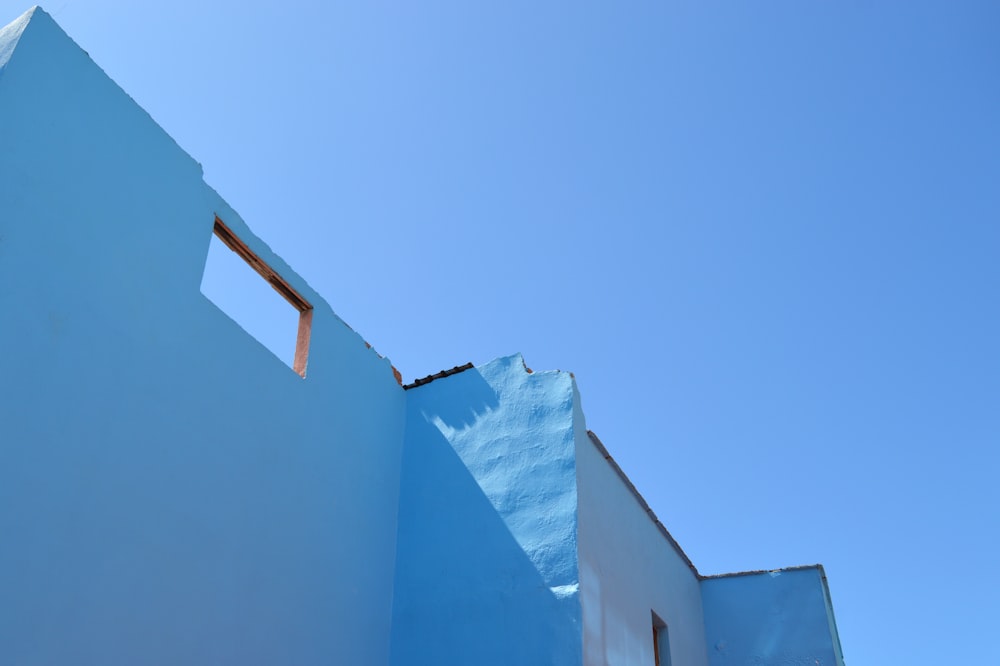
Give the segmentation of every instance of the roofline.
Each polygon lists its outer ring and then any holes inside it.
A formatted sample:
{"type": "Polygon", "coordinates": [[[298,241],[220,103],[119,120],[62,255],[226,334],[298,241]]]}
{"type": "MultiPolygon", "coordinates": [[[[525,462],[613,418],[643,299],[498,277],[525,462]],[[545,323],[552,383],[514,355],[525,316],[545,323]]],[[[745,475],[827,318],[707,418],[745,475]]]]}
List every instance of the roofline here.
{"type": "Polygon", "coordinates": [[[660,532],[675,551],[683,560],[694,574],[698,580],[705,578],[699,572],[691,560],[656,515],[628,477],[610,454],[607,449],[593,431],[588,430],[587,434],[592,442],[608,463],[622,480],[660,532]]]}
{"type": "Polygon", "coordinates": [[[404,390],[408,390],[428,384],[435,380],[458,374],[466,370],[475,368],[473,364],[470,362],[463,365],[454,367],[448,370],[444,370],[435,374],[414,380],[411,384],[402,385],[404,390]]]}
{"type": "Polygon", "coordinates": [[[623,481],[657,528],[696,576],[699,581],[714,579],[809,570],[818,570],[826,586],[826,575],[822,564],[802,565],[763,570],[756,570],[706,575],[701,574],[682,548],[658,518],[635,486],[610,454],[598,437],[593,431],[588,429],[587,433],[590,439],[609,464],[623,481]]]}
{"type": "MultiPolygon", "coordinates": [[[[764,570],[756,570],[706,575],[702,575],[677,541],[667,529],[626,474],[611,455],[607,448],[592,430],[587,430],[587,435],[602,456],[620,478],[661,534],[693,573],[698,581],[713,579],[817,569],[825,581],[825,572],[821,564],[795,566],[764,570]]],[[[421,378],[416,379],[411,383],[402,386],[405,391],[426,385],[438,379],[442,379],[475,368],[474,364],[470,362],[421,378]]],[[[524,368],[530,373],[530,369],[524,368]]]]}
{"type": "Polygon", "coordinates": [[[818,570],[825,583],[826,577],[825,571],[822,564],[814,564],[810,565],[801,565],[764,570],[755,570],[727,573],[717,574],[702,576],[702,580],[758,575],[791,572],[807,570],[818,570]]]}

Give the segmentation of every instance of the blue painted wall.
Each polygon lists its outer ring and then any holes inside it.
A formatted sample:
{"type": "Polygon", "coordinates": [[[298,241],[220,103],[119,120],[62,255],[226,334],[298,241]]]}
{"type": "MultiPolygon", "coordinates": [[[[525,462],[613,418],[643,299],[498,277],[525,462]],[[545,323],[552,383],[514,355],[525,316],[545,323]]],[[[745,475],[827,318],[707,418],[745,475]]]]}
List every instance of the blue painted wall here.
{"type": "Polygon", "coordinates": [[[666,621],[674,665],[839,664],[839,647],[821,569],[700,580],[588,434],[574,380],[567,372],[529,373],[516,355],[403,392],[387,360],[378,356],[203,182],[201,169],[39,9],[0,31],[0,370],[3,381],[0,420],[0,664],[220,664],[509,665],[652,664],[652,613],[666,621]],[[216,215],[314,306],[308,373],[302,379],[199,292],[216,215]]]}
{"type": "Polygon", "coordinates": [[[0,662],[15,664],[387,664],[405,395],[386,360],[380,358],[203,183],[200,168],[39,9],[0,35],[0,375],[3,379],[0,425],[0,662]],[[198,290],[216,213],[315,306],[308,376],[302,379],[208,301],[198,290]]]}
{"type": "Polygon", "coordinates": [[[702,588],[707,644],[711,666],[842,666],[843,662],[825,578],[822,567],[813,566],[773,571],[708,578],[702,581],[702,588]]]}
{"type": "Polygon", "coordinates": [[[510,356],[408,391],[406,436],[401,494],[392,649],[393,666],[460,664],[577,665],[581,663],[581,637],[576,548],[576,476],[574,460],[574,385],[569,373],[551,372],[528,374],[519,356],[510,356]]]}

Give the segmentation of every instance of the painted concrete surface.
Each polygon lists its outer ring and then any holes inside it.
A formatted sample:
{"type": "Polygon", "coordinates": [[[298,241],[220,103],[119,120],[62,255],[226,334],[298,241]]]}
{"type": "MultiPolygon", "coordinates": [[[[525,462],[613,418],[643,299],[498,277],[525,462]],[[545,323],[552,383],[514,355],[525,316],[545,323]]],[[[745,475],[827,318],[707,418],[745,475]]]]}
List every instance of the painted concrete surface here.
{"type": "Polygon", "coordinates": [[[0,29],[0,76],[2,76],[3,70],[10,58],[17,44],[24,29],[29,22],[33,14],[33,10],[29,10],[13,21],[9,24],[0,29]]]}
{"type": "Polygon", "coordinates": [[[752,666],[761,665],[800,666],[844,666],[823,569],[817,566],[707,578],[702,583],[706,636],[711,666],[752,666]]]}
{"type": "Polygon", "coordinates": [[[652,665],[654,614],[666,624],[671,662],[677,666],[841,663],[826,583],[817,568],[702,580],[661,530],[588,433],[572,375],[558,372],[530,373],[517,355],[403,391],[385,358],[381,358],[203,182],[201,168],[78,48],[43,11],[35,9],[0,31],[0,378],[0,663],[39,664],[389,664],[652,665]],[[303,379],[200,293],[215,216],[313,306],[310,354],[303,379]]]}
{"type": "Polygon", "coordinates": [[[527,373],[520,356],[511,356],[407,391],[407,424],[401,495],[392,648],[393,666],[452,664],[567,665],[582,663],[576,548],[576,484],[574,458],[574,384],[568,372],[527,373]]]}
{"type": "Polygon", "coordinates": [[[575,432],[579,503],[579,537],[580,593],[583,616],[584,665],[589,666],[654,665],[652,629],[654,612],[665,624],[669,643],[670,661],[661,653],[661,663],[679,666],[707,666],[701,596],[698,577],[686,560],[662,534],[639,500],[588,434],[578,398],[575,405],[576,425],[575,432]]]}
{"type": "Polygon", "coordinates": [[[201,169],[39,9],[0,35],[0,312],[0,375],[4,383],[0,411],[0,662],[15,664],[387,664],[405,397],[387,362],[372,352],[293,271],[254,236],[236,213],[202,181],[201,169]],[[216,214],[315,306],[308,374],[302,379],[207,300],[198,290],[216,214]]]}

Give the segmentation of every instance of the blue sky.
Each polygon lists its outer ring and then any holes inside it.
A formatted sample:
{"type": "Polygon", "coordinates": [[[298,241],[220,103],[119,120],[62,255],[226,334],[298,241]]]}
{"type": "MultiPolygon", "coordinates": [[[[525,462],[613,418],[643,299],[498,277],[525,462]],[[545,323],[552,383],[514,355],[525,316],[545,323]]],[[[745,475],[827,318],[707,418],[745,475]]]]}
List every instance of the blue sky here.
{"type": "MultiPolygon", "coordinates": [[[[1000,5],[994,2],[504,2],[128,2],[56,0],[44,9],[205,168],[205,177],[262,237],[409,380],[446,368],[521,351],[532,368],[572,370],[577,378],[589,422],[703,574],[823,562],[827,571],[848,664],[980,663],[997,628],[1000,443],[1000,5]]],[[[28,6],[0,0],[0,24],[17,17],[28,6]]]]}

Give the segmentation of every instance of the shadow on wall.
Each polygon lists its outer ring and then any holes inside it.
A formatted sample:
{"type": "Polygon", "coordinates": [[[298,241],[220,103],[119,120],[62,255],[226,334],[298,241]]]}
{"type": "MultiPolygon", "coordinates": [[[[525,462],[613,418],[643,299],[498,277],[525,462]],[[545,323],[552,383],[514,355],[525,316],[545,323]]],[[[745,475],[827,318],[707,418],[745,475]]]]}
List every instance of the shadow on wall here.
{"type": "MultiPolygon", "coordinates": [[[[487,382],[476,368],[470,369],[449,377],[447,382],[438,381],[434,386],[435,396],[433,407],[433,414],[437,419],[438,427],[444,426],[448,430],[455,431],[471,427],[476,424],[483,415],[499,408],[499,396],[496,390],[487,382]]],[[[425,419],[429,416],[425,413],[421,415],[425,419]]]]}
{"type": "Polygon", "coordinates": [[[441,430],[471,428],[480,416],[498,408],[498,394],[476,369],[470,369],[435,387],[434,417],[425,418],[419,405],[411,406],[404,459],[404,476],[401,489],[391,656],[393,666],[456,664],[538,665],[579,664],[581,657],[580,610],[574,587],[569,594],[554,593],[441,430]]]}

